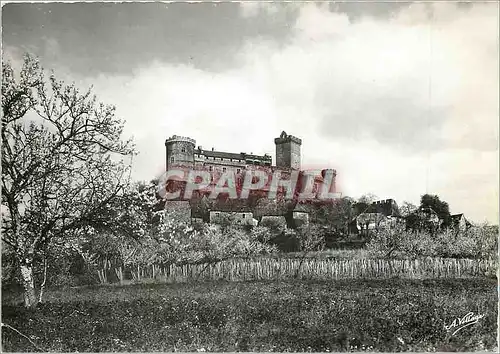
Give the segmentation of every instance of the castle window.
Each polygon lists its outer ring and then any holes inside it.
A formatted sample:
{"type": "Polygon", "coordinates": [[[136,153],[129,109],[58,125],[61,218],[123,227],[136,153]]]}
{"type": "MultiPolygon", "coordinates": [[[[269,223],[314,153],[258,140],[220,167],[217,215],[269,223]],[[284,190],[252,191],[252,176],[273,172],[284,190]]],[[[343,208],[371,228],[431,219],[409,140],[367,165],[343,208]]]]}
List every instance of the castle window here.
{"type": "Polygon", "coordinates": [[[245,214],[244,215],[243,213],[242,218],[245,218],[245,214]]]}
{"type": "Polygon", "coordinates": [[[213,171],[213,167],[211,166],[209,166],[209,171],[213,171]]]}
{"type": "Polygon", "coordinates": [[[224,166],[223,168],[223,172],[226,172],[226,168],[224,166]]]}
{"type": "Polygon", "coordinates": [[[185,148],[181,148],[181,152],[185,152],[185,148]]]}
{"type": "Polygon", "coordinates": [[[174,157],[171,157],[170,162],[173,163],[174,161],[174,157]]]}
{"type": "Polygon", "coordinates": [[[241,169],[238,168],[237,171],[238,175],[241,171],[241,169]]]}

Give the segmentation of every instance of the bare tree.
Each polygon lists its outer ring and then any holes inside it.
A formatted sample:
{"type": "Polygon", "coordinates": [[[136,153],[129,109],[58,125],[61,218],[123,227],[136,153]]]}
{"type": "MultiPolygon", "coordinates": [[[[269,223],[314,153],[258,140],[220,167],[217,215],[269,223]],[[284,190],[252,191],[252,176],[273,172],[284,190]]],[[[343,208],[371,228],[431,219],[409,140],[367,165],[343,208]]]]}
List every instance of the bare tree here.
{"type": "Polygon", "coordinates": [[[401,215],[401,216],[406,218],[407,217],[418,210],[418,207],[410,202],[404,201],[399,209],[400,209],[401,215]]]}
{"type": "Polygon", "coordinates": [[[377,200],[378,197],[374,194],[372,193],[368,193],[363,195],[358,199],[359,204],[360,203],[365,203],[369,205],[370,204],[377,200]]]}
{"type": "Polygon", "coordinates": [[[2,240],[13,247],[18,260],[24,288],[25,307],[34,308],[38,303],[33,276],[34,257],[42,250],[76,230],[92,225],[109,222],[101,211],[122,192],[128,181],[131,158],[134,153],[131,141],[122,142],[121,138],[123,122],[115,117],[115,108],[99,103],[91,91],[81,92],[74,84],[66,85],[51,75],[47,80],[37,60],[27,54],[18,79],[9,63],[2,63],[2,208],[7,208],[2,224],[2,240]]]}

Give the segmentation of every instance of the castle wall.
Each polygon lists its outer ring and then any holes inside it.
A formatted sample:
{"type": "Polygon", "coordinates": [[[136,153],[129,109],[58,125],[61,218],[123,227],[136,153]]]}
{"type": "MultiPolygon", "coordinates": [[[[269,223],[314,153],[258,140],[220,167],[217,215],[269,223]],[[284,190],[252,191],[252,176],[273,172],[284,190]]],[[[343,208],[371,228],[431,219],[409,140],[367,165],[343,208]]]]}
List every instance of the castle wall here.
{"type": "Polygon", "coordinates": [[[290,168],[291,166],[291,145],[286,143],[282,143],[280,144],[276,144],[276,166],[282,168],[290,168]]]}

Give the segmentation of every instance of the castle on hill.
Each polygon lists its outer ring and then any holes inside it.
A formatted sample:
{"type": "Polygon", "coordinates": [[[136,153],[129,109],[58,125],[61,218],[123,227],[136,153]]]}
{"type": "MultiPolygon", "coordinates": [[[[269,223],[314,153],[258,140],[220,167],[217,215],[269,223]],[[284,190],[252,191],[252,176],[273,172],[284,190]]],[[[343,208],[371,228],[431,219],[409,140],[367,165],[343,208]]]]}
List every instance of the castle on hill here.
{"type": "MultiPolygon", "coordinates": [[[[280,136],[274,139],[276,155],[274,166],[271,155],[267,154],[262,155],[248,154],[244,152],[226,152],[204,149],[200,146],[196,146],[196,139],[175,135],[165,140],[166,154],[166,171],[177,168],[188,169],[197,169],[209,171],[213,175],[221,174],[232,171],[237,176],[243,176],[245,172],[258,169],[272,172],[277,170],[289,173],[296,171],[301,173],[301,150],[302,140],[283,131],[280,136]]],[[[258,198],[258,191],[246,200],[223,200],[209,201],[205,196],[203,201],[196,197],[189,201],[191,218],[202,219],[206,221],[215,222],[220,218],[229,215],[240,224],[255,224],[257,220],[267,216],[280,217],[286,217],[289,225],[293,219],[307,220],[307,210],[296,201],[277,201],[267,200],[263,197],[258,198]],[[200,207],[200,203],[206,205],[205,209],[200,207]]],[[[327,170],[320,170],[314,182],[322,182],[322,178],[327,170]]],[[[175,205],[178,209],[185,202],[173,201],[166,204],[175,205]]],[[[336,170],[328,169],[333,175],[333,189],[335,189],[335,182],[336,170]]]]}

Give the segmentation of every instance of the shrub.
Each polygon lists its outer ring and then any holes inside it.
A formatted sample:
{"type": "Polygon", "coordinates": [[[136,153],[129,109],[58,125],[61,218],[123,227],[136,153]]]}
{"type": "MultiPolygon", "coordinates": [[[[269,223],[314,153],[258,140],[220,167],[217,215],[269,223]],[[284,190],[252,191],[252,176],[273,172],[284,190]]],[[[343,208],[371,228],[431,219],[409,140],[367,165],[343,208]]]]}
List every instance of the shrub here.
{"type": "Polygon", "coordinates": [[[300,251],[300,240],[298,236],[296,231],[292,229],[287,229],[270,239],[270,243],[276,246],[279,251],[285,253],[292,252],[296,252],[300,251]]]}
{"type": "Polygon", "coordinates": [[[411,235],[400,227],[383,229],[374,234],[366,245],[366,248],[370,256],[377,258],[388,258],[393,257],[404,252],[404,247],[408,242],[411,235]]]}
{"type": "Polygon", "coordinates": [[[432,257],[453,258],[470,258],[474,259],[491,258],[496,256],[498,242],[497,235],[497,229],[489,226],[473,227],[465,231],[459,232],[452,229],[448,229],[436,234],[432,234],[426,231],[406,231],[400,228],[387,229],[376,232],[366,247],[371,257],[394,258],[400,257],[403,258],[432,257]]]}

